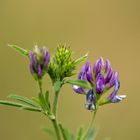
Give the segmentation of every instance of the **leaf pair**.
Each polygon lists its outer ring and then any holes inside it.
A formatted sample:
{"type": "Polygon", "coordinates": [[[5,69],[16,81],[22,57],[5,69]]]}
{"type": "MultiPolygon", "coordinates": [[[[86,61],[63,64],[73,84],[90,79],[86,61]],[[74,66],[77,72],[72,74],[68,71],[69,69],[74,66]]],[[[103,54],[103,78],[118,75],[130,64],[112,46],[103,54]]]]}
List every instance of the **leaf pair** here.
{"type": "Polygon", "coordinates": [[[46,90],[45,94],[41,93],[38,94],[38,98],[33,98],[33,99],[42,109],[43,113],[49,117],[49,118],[53,120],[54,118],[55,120],[55,116],[51,113],[51,108],[49,98],[49,92],[47,91],[46,90]]]}
{"type": "Polygon", "coordinates": [[[21,103],[20,103],[10,101],[0,100],[0,104],[11,106],[17,107],[21,109],[32,111],[41,112],[41,108],[34,102],[33,101],[28,99],[28,98],[22,96],[16,95],[11,95],[7,97],[20,101],[21,102],[23,102],[21,103]],[[21,104],[23,103],[24,103],[25,104],[21,104]]]}

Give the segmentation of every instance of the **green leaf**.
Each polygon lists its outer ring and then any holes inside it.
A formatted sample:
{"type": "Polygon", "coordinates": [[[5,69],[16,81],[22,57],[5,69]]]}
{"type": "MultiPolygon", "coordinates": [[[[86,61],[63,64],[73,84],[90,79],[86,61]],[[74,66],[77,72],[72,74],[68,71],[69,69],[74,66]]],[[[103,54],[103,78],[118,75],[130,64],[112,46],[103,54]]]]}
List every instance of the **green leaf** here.
{"type": "Polygon", "coordinates": [[[62,134],[64,140],[74,140],[74,136],[69,132],[69,130],[63,127],[62,124],[59,124],[59,127],[62,134]]]}
{"type": "Polygon", "coordinates": [[[45,94],[47,95],[45,95],[47,97],[44,97],[44,95],[42,93],[38,93],[40,94],[38,96],[40,105],[44,111],[45,112],[48,114],[50,113],[50,108],[49,101],[47,100],[49,100],[47,96],[49,96],[46,94],[49,94],[47,92],[49,91],[47,91],[45,94]],[[47,99],[46,100],[46,98],[47,98],[47,99]]]}
{"type": "Polygon", "coordinates": [[[41,112],[42,111],[41,108],[34,107],[26,106],[25,105],[21,107],[23,108],[21,109],[32,111],[41,112]]]}
{"type": "Polygon", "coordinates": [[[59,124],[60,129],[64,140],[68,140],[67,137],[68,137],[65,131],[65,130],[61,124],[59,124]]]}
{"type": "Polygon", "coordinates": [[[77,134],[76,140],[81,140],[83,133],[83,127],[80,127],[77,134]]]}
{"type": "Polygon", "coordinates": [[[19,103],[12,102],[10,101],[0,100],[0,104],[5,105],[17,107],[22,107],[23,105],[19,103]]]}
{"type": "Polygon", "coordinates": [[[17,95],[10,95],[7,97],[18,100],[25,103],[34,107],[39,107],[37,104],[25,97],[17,95]]]}
{"type": "Polygon", "coordinates": [[[28,56],[29,52],[29,51],[22,48],[16,45],[7,45],[10,47],[14,49],[21,54],[25,56],[28,56]]]}
{"type": "Polygon", "coordinates": [[[87,89],[91,89],[92,88],[89,83],[85,80],[68,80],[66,81],[65,82],[65,83],[69,83],[70,84],[79,86],[87,89]]]}
{"type": "Polygon", "coordinates": [[[74,64],[76,65],[86,60],[88,56],[88,53],[83,56],[75,60],[74,64]]]}
{"type": "Polygon", "coordinates": [[[46,105],[45,99],[42,93],[39,93],[38,96],[40,103],[41,106],[44,111],[48,110],[47,106],[46,105]]]}
{"type": "Polygon", "coordinates": [[[97,134],[97,129],[96,131],[93,127],[88,134],[86,138],[86,140],[94,140],[95,139],[97,134]]]}
{"type": "Polygon", "coordinates": [[[37,104],[40,106],[41,106],[41,105],[40,101],[38,97],[33,97],[32,100],[37,104]]]}
{"type": "Polygon", "coordinates": [[[0,99],[0,104],[10,106],[18,107],[25,110],[34,111],[41,112],[41,109],[40,108],[27,106],[19,103],[9,101],[1,100],[0,99]]]}

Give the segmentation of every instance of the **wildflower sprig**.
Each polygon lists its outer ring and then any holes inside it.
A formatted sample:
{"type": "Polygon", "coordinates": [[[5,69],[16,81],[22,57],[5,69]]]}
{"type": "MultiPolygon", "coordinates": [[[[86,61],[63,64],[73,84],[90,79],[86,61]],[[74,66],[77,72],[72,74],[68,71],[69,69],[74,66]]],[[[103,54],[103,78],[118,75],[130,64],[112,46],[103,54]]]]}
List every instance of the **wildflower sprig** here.
{"type": "Polygon", "coordinates": [[[49,51],[44,47],[39,48],[37,45],[31,50],[26,50],[16,45],[8,45],[13,48],[29,60],[29,68],[32,75],[35,80],[38,84],[39,90],[37,97],[29,98],[18,95],[12,94],[8,96],[8,97],[16,101],[10,101],[0,100],[0,104],[16,107],[21,109],[30,111],[39,112],[48,117],[51,121],[54,128],[52,131],[48,128],[43,129],[48,132],[54,136],[58,140],[92,140],[95,136],[95,129],[93,129],[93,124],[98,108],[106,104],[119,102],[127,96],[123,95],[116,95],[120,87],[120,82],[118,76],[118,72],[113,70],[110,64],[109,60],[104,61],[102,57],[96,61],[92,69],[90,62],[87,62],[82,68],[78,75],[78,79],[73,80],[68,77],[74,76],[77,65],[87,59],[87,54],[77,59],[73,59],[72,55],[73,53],[70,48],[65,45],[58,45],[57,49],[53,55],[50,55],[49,51]],[[66,84],[71,84],[75,92],[79,94],[85,95],[86,99],[85,108],[93,112],[93,116],[90,123],[88,128],[85,131],[82,126],[78,130],[76,135],[73,134],[58,121],[57,113],[58,107],[59,96],[62,86],[66,84]],[[51,93],[46,88],[45,92],[42,88],[44,76],[47,75],[51,78],[52,82],[53,93],[51,93]],[[104,94],[112,88],[114,88],[113,92],[108,95],[108,96],[104,98],[104,94]],[[52,104],[49,98],[49,93],[54,95],[53,103],[52,104]]]}

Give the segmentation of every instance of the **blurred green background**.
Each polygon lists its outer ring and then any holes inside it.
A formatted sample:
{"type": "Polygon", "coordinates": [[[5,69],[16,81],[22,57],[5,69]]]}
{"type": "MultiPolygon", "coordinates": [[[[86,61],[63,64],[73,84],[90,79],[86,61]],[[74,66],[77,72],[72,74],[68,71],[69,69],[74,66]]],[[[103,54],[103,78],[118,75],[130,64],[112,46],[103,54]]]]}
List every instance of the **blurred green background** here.
{"type": "MultiPolygon", "coordinates": [[[[114,69],[118,69],[121,83],[119,94],[126,94],[127,98],[122,103],[104,106],[98,113],[95,125],[99,130],[99,132],[96,140],[103,140],[106,138],[111,138],[111,140],[140,140],[140,108],[139,110],[140,102],[140,51],[140,0],[0,0],[0,99],[5,99],[8,94],[14,93],[29,97],[36,96],[38,91],[36,82],[35,82],[30,74],[28,66],[30,62],[7,46],[8,43],[15,44],[27,49],[32,48],[36,43],[40,46],[44,45],[48,47],[50,52],[53,53],[58,43],[66,43],[71,45],[71,49],[75,52],[74,55],[75,58],[89,52],[89,59],[93,64],[96,59],[102,56],[106,59],[109,58],[114,69]]],[[[38,113],[34,113],[25,111],[21,111],[17,109],[4,106],[0,106],[0,139],[3,140],[51,140],[50,136],[41,130],[41,126],[52,126],[48,119],[38,113]]],[[[86,126],[90,120],[92,114],[84,108],[85,98],[74,93],[69,85],[66,85],[62,90],[62,94],[60,95],[59,110],[59,119],[63,122],[65,126],[70,128],[74,132],[76,132],[78,126],[82,124],[86,126]]],[[[50,81],[47,76],[44,80],[44,88],[47,87],[51,90],[50,85],[50,81]]],[[[78,68],[79,71],[82,64],[78,68]]]]}

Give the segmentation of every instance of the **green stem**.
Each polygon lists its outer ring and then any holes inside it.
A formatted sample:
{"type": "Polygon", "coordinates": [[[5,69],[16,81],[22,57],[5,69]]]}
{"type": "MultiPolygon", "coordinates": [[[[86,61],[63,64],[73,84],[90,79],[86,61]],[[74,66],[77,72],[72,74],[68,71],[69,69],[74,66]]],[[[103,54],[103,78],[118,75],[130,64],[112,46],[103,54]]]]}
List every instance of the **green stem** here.
{"type": "Polygon", "coordinates": [[[61,140],[60,132],[58,123],[57,118],[57,113],[58,101],[59,93],[60,89],[59,91],[55,92],[55,95],[53,103],[53,107],[52,111],[55,117],[54,121],[53,119],[52,122],[57,136],[57,140],[61,140]]]}
{"type": "Polygon", "coordinates": [[[96,117],[97,109],[96,109],[93,114],[92,120],[91,121],[88,127],[86,132],[83,137],[82,140],[85,140],[91,129],[92,129],[93,125],[94,122],[96,117]]]}
{"type": "Polygon", "coordinates": [[[58,102],[59,92],[56,92],[55,95],[53,104],[53,108],[52,112],[53,112],[55,116],[57,116],[57,112],[58,102]]]}
{"type": "Polygon", "coordinates": [[[56,119],[54,120],[52,120],[53,125],[56,133],[57,139],[57,140],[61,140],[59,129],[58,124],[56,119]]]}
{"type": "MultiPolygon", "coordinates": [[[[60,89],[57,93],[56,91],[55,94],[53,105],[53,111],[52,109],[53,114],[55,117],[55,119],[51,119],[52,122],[56,133],[57,139],[57,140],[61,140],[59,129],[57,118],[57,112],[58,98],[60,89]]],[[[42,85],[42,81],[40,80],[39,79],[38,83],[41,95],[42,93],[43,95],[42,85]]]]}
{"type": "Polygon", "coordinates": [[[42,81],[40,80],[38,80],[38,83],[41,94],[43,93],[42,86],[42,81]]]}

